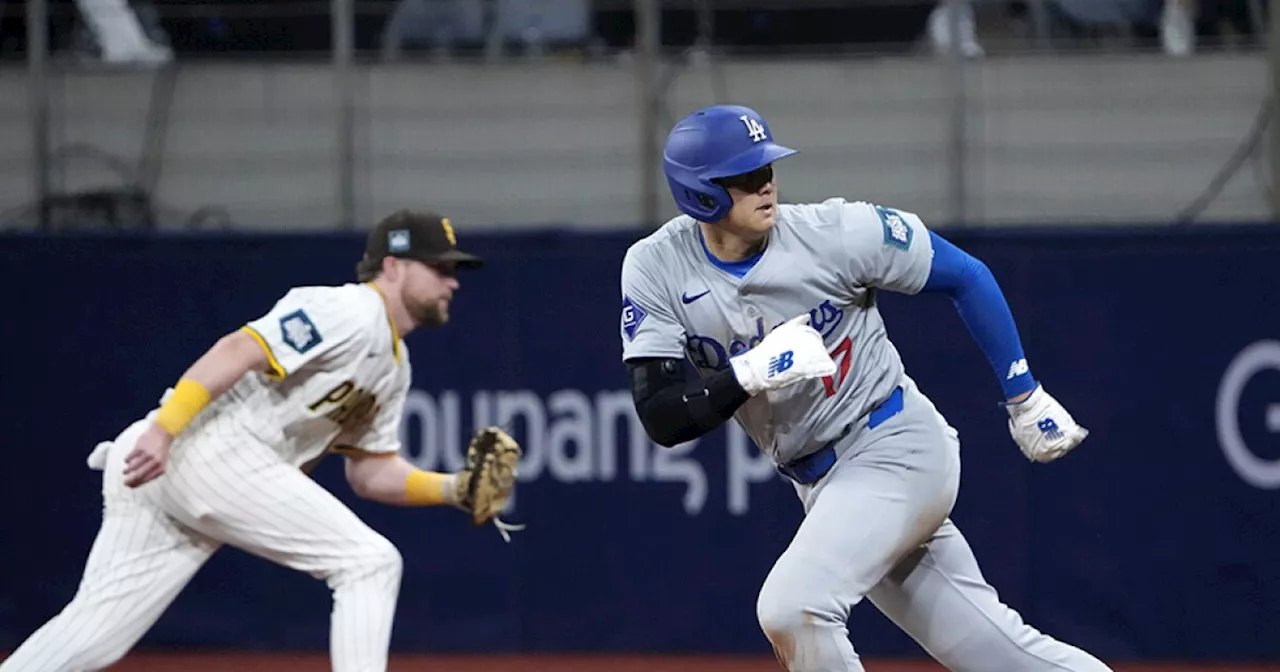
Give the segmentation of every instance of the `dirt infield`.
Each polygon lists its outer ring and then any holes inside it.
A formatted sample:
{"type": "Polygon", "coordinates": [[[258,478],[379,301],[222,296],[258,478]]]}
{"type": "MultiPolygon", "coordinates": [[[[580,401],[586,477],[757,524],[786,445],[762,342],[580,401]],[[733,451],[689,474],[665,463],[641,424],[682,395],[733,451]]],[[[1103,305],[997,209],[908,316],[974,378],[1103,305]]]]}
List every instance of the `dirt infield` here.
{"type": "MultiPolygon", "coordinates": [[[[600,656],[523,655],[519,656],[395,656],[389,667],[389,672],[777,672],[781,669],[771,658],[702,657],[698,656],[600,656]]],[[[111,668],[110,672],[318,672],[330,669],[324,654],[261,654],[239,653],[169,654],[135,653],[111,668]]],[[[1136,664],[1112,663],[1117,672],[1280,672],[1280,664],[1268,666],[1140,663],[1136,664]]],[[[866,660],[864,664],[868,672],[943,672],[943,668],[931,662],[866,660]]]]}

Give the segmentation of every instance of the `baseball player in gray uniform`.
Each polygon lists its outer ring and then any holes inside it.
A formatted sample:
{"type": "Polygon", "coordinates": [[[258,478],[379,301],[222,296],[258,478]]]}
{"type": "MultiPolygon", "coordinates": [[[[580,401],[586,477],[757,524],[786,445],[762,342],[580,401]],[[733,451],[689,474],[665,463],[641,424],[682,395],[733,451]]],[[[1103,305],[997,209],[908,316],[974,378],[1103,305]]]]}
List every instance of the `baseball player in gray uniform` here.
{"type": "Polygon", "coordinates": [[[673,127],[664,149],[664,169],[681,214],[630,247],[621,269],[621,340],[635,405],[647,431],[656,442],[668,447],[701,436],[733,418],[793,484],[807,514],[786,551],[778,558],[757,596],[758,621],[783,667],[798,672],[863,670],[845,626],[851,609],[865,597],[948,669],[967,672],[1102,671],[1110,669],[1091,655],[1031,628],[986,582],[965,539],[949,517],[957,496],[960,470],[958,435],[907,374],[877,309],[877,291],[948,293],[1003,389],[1011,435],[1027,458],[1042,463],[1061,457],[1085,439],[1087,432],[1032,376],[1007,304],[989,268],[926,228],[914,213],[837,198],[814,204],[779,204],[772,163],[795,152],[775,143],[763,117],[745,106],[714,106],[694,112],[673,127]],[[686,377],[684,358],[700,375],[686,377]]]}

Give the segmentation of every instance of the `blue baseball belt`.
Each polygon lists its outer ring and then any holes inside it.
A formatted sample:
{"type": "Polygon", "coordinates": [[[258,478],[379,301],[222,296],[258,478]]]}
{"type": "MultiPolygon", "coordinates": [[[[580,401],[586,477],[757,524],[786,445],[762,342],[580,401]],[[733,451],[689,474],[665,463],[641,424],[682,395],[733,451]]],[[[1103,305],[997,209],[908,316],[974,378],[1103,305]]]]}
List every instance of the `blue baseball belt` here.
{"type": "MultiPolygon", "coordinates": [[[[776,466],[779,473],[802,485],[809,485],[818,481],[833,467],[837,459],[835,444],[851,429],[851,425],[846,425],[840,436],[832,440],[816,451],[786,464],[776,466]]],[[[903,391],[900,386],[895,388],[888,398],[870,412],[867,427],[873,429],[902,411],[904,406],[903,391]]]]}

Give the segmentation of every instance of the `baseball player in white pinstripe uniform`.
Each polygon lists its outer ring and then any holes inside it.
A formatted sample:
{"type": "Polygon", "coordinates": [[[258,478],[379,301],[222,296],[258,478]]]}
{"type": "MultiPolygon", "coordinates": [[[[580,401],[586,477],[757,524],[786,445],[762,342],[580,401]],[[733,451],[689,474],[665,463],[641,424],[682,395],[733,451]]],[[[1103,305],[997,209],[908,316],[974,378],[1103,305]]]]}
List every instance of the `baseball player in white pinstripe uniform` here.
{"type": "Polygon", "coordinates": [[[326,581],[333,591],[331,658],[335,672],[384,671],[403,564],[397,549],[305,473],[331,451],[346,454],[346,478],[359,497],[396,506],[454,506],[470,513],[477,524],[492,520],[505,535],[510,527],[497,518],[513,489],[519,448],[503,431],[491,427],[473,437],[467,467],[455,474],[424,472],[399,456],[399,424],[412,373],[403,337],[420,326],[444,326],[461,267],[480,267],[481,259],[458,250],[450,221],[433,214],[401,211],[382,221],[371,233],[354,284],[292,288],[264,315],[220,339],[184,373],[155,410],[94,450],[88,464],[103,471],[104,518],[74,599],[0,664],[0,672],[58,672],[102,669],[126,655],[213,553],[225,543],[326,581]]]}

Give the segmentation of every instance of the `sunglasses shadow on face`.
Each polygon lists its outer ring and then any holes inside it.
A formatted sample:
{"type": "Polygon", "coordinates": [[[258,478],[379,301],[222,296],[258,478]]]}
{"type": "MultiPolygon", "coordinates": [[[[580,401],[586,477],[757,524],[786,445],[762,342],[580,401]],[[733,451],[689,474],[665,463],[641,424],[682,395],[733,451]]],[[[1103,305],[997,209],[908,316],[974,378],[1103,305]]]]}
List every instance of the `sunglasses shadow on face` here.
{"type": "Polygon", "coordinates": [[[772,181],[774,176],[771,164],[767,164],[759,168],[746,173],[727,177],[714,179],[713,182],[727,189],[734,188],[750,193],[755,193],[759,191],[767,184],[772,181]]]}
{"type": "Polygon", "coordinates": [[[427,265],[440,275],[449,278],[456,277],[458,272],[458,265],[454,262],[435,262],[427,264],[427,265]]]}

